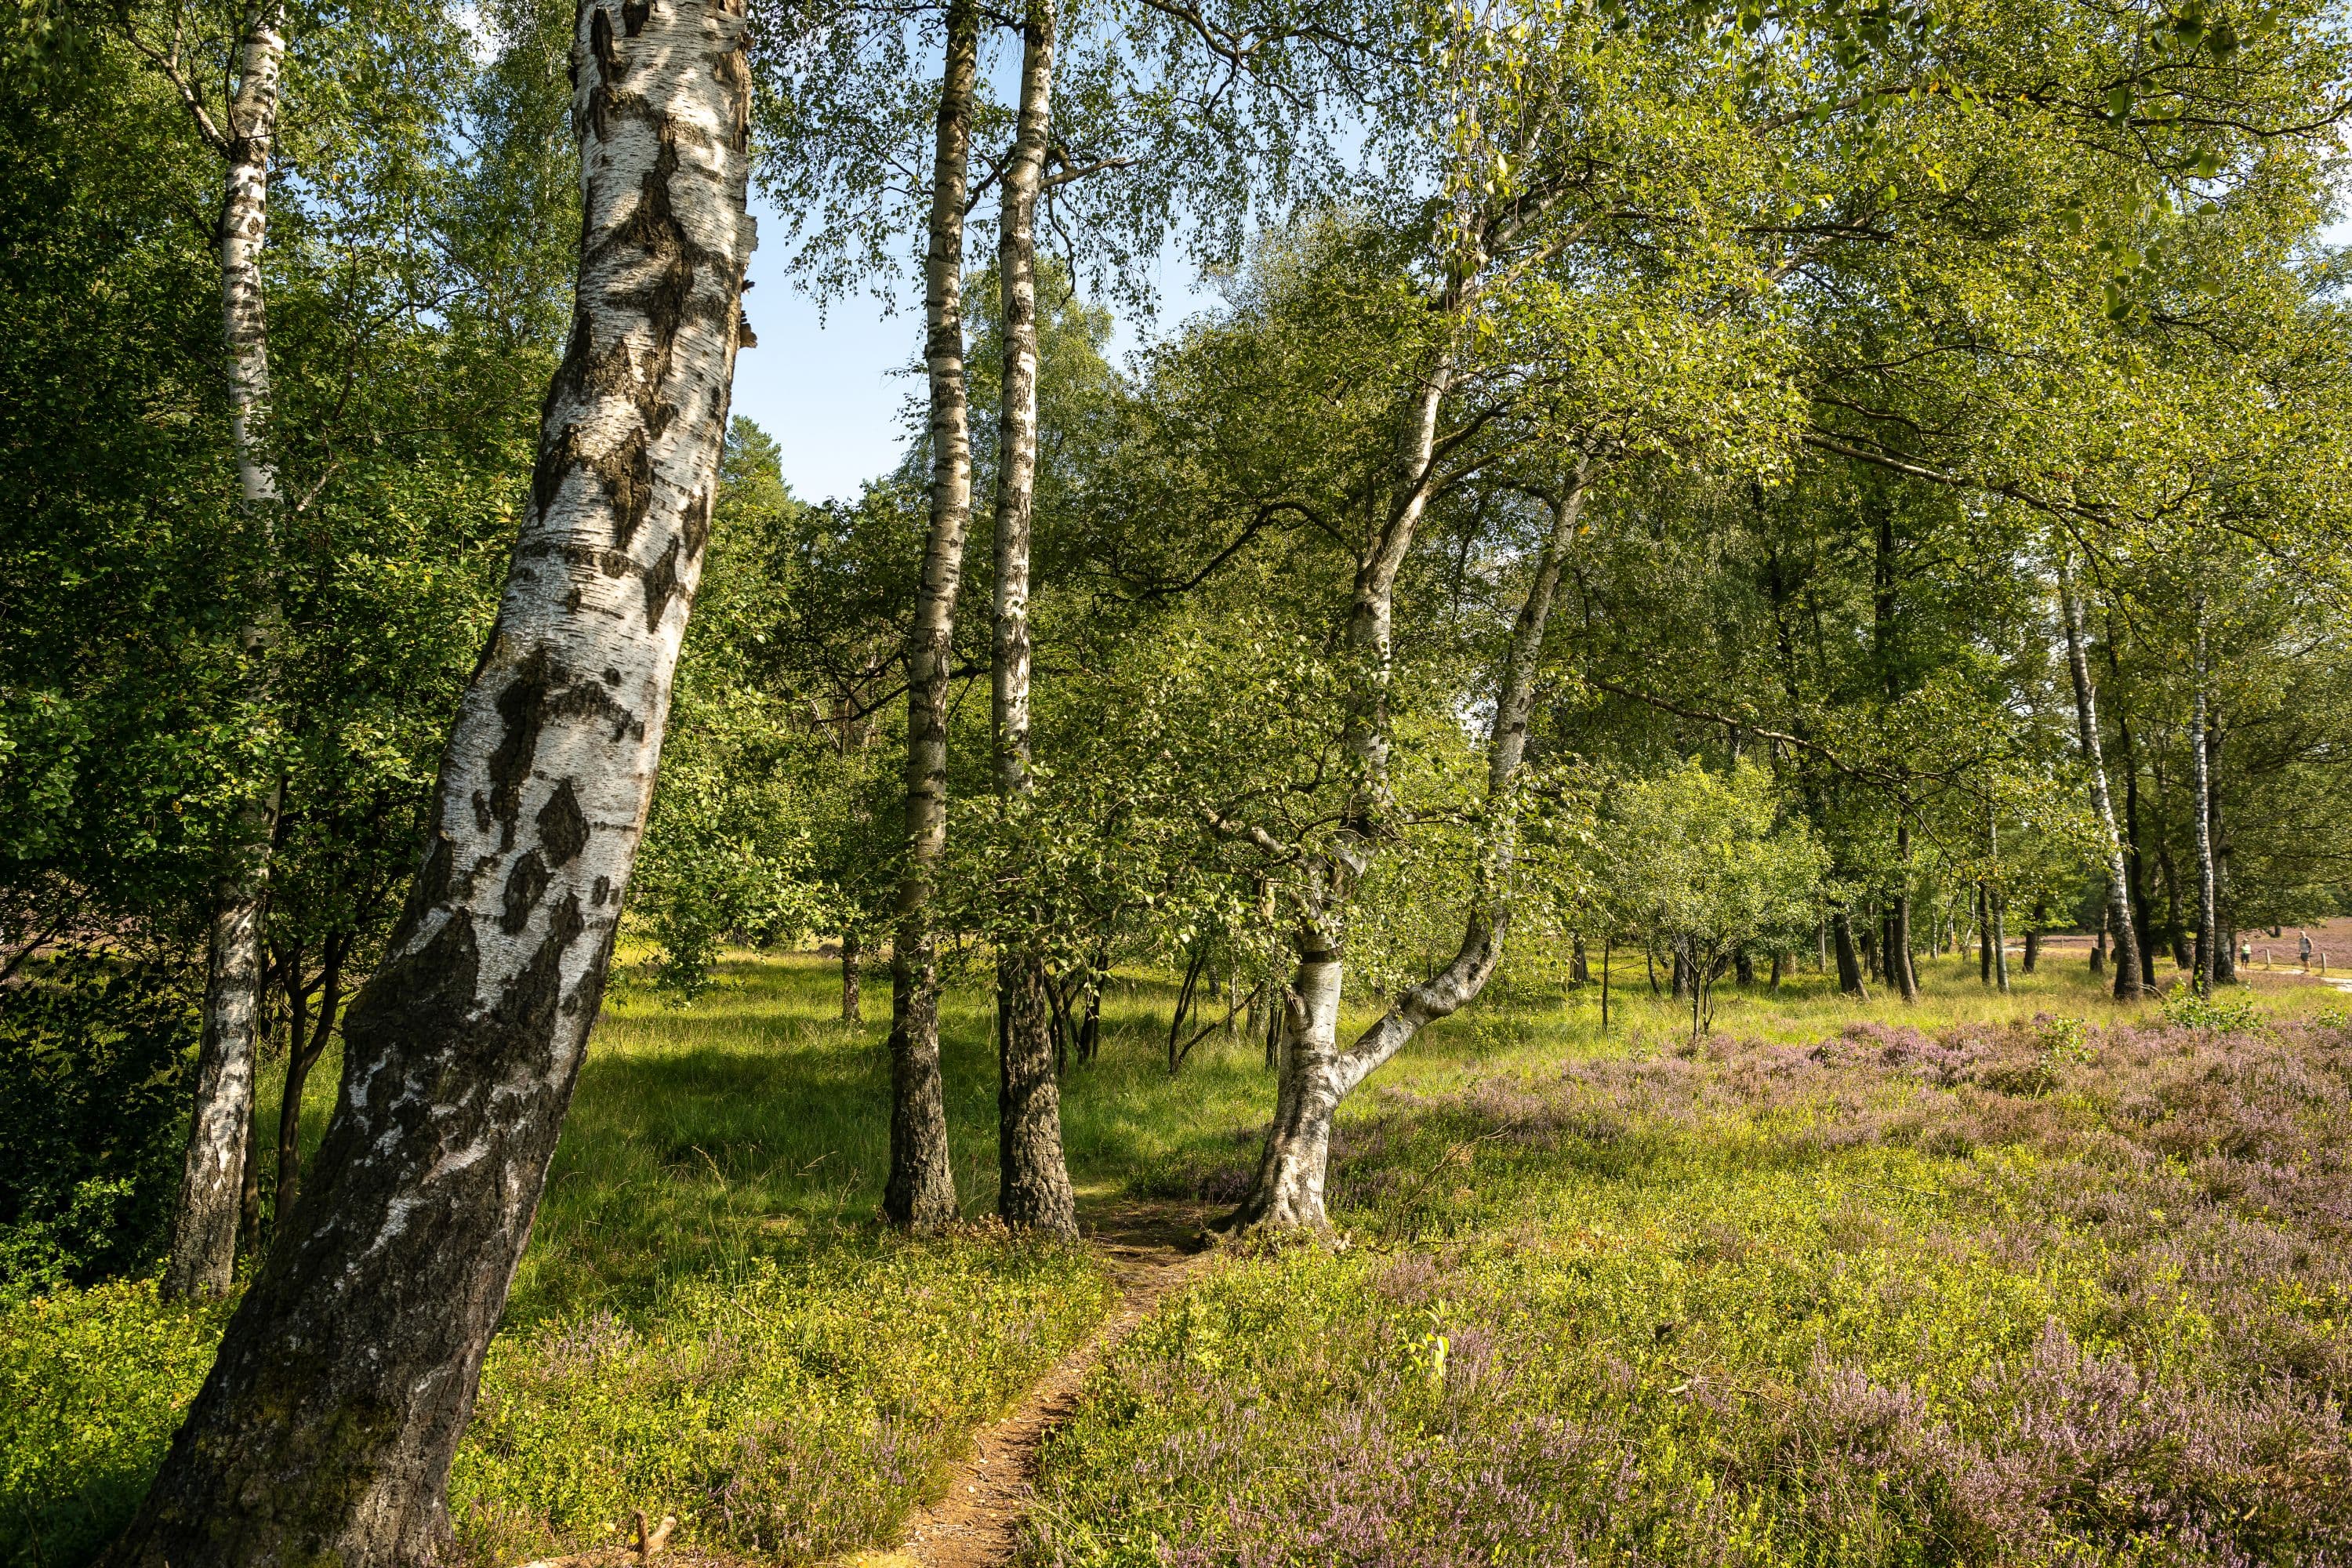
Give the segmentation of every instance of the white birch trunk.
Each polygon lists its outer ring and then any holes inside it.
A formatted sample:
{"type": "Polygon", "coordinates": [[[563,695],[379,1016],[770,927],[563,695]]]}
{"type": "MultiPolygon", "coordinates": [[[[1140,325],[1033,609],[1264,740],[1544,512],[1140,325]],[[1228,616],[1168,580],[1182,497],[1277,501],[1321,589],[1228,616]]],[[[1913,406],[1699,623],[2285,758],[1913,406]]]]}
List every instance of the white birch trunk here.
{"type": "MultiPolygon", "coordinates": [[[[992,712],[1000,793],[1010,797],[1032,794],[1030,728],[1032,648],[1029,613],[1031,542],[1038,450],[1038,340],[1034,224],[1046,153],[1057,18],[1052,0],[1029,0],[1024,16],[1016,137],[1001,184],[999,271],[1003,354],[994,517],[994,582],[992,712]]],[[[1000,1152],[999,1212],[1009,1226],[1076,1238],[1075,1201],[1064,1160],[1045,967],[1038,952],[1010,942],[999,954],[1000,1152]]]]}
{"type": "Polygon", "coordinates": [[[488,646],[463,697],[443,756],[423,864],[383,959],[346,1017],[344,1079],[311,1179],[226,1331],[216,1362],[135,1521],[110,1560],[120,1568],[240,1568],[254,1563],[334,1562],[345,1568],[406,1568],[448,1556],[447,1465],[471,1409],[482,1356],[504,1305],[595,1016],[652,790],[680,641],[704,560],[754,225],[745,213],[751,91],[741,0],[593,0],[580,8],[572,58],[584,214],[572,338],[546,402],[531,495],[488,646]]]}
{"type": "Polygon", "coordinates": [[[2137,932],[2130,905],[2128,875],[2107,776],[2096,714],[2095,697],[2088,668],[2084,615],[2067,556],[2062,549],[2059,559],[2060,590],[2067,639],[2069,668],[2076,710],[2078,741],[2090,778],[2100,825],[2107,879],[2106,922],[2115,941],[2116,963],[2115,994],[2121,1000],[2136,999],[2143,994],[2137,932]]]}
{"type": "Polygon", "coordinates": [[[2200,994],[2210,994],[2217,970],[2218,902],[2212,826],[2213,810],[2210,758],[2208,746],[2208,647],[2201,598],[2197,605],[2193,656],[2193,692],[2189,742],[2192,758],[2196,826],[2194,841],[2198,865],[2198,925],[2195,983],[2200,994]]]}
{"type": "Polygon", "coordinates": [[[951,1222],[959,1215],[947,1137],[938,1032],[938,979],[929,913],[937,866],[945,844],[947,800],[947,693],[953,652],[954,611],[971,511],[971,456],[961,296],[965,208],[979,20],[976,0],[951,0],[948,6],[926,269],[926,342],[931,458],[929,534],[914,618],[908,636],[905,849],[897,900],[893,949],[892,1115],[884,1215],[896,1224],[925,1229],[951,1222]]]}
{"type": "MultiPolygon", "coordinates": [[[[252,789],[236,812],[214,898],[194,1105],[162,1289],[167,1297],[219,1297],[232,1285],[246,1164],[254,1158],[249,1133],[262,1002],[264,896],[280,798],[275,787],[252,789]]],[[[249,14],[239,56],[239,76],[217,142],[227,167],[217,238],[232,435],[243,514],[263,562],[253,620],[241,630],[249,708],[258,715],[268,700],[277,622],[274,526],[278,497],[275,470],[266,449],[270,384],[261,258],[267,234],[268,171],[278,112],[284,47],[282,5],[272,3],[249,14]]]]}
{"type": "Polygon", "coordinates": [[[1343,1052],[1337,1047],[1336,1028],[1343,962],[1336,946],[1310,946],[1319,931],[1307,932],[1298,974],[1287,1001],[1276,1110],[1252,1191],[1223,1226],[1232,1230],[1330,1227],[1324,1201],[1332,1121],[1340,1101],[1430,1024],[1451,1015],[1478,996],[1498,964],[1511,916],[1511,881],[1516,856],[1519,782],[1546,630],[1569,551],[1577,536],[1590,481],[1588,465],[1580,464],[1573,485],[1554,504],[1553,522],[1505,654],[1490,740],[1484,844],[1464,936],[1454,957],[1428,981],[1402,991],[1387,1012],[1343,1052]]]}

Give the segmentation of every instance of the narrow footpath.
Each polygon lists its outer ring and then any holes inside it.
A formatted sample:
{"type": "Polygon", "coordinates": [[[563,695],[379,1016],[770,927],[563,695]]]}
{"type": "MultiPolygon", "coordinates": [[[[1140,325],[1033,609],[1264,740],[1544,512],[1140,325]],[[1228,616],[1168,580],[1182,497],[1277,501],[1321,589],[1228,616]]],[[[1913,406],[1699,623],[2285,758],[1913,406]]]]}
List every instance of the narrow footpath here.
{"type": "Polygon", "coordinates": [[[944,1496],[915,1514],[902,1541],[895,1550],[866,1552],[848,1559],[843,1568],[992,1568],[1013,1562],[1021,1540],[1020,1527],[1034,1496],[1040,1453],[1045,1441],[1072,1414],[1086,1378],[1103,1355],[1153,1310],[1163,1296],[1201,1273],[1211,1258],[1197,1244],[1207,1211],[1166,1205],[1121,1204],[1081,1213],[1088,1245],[1104,1259],[1121,1298],[1092,1336],[1046,1372],[1005,1418],[976,1434],[972,1452],[951,1469],[944,1496]]]}

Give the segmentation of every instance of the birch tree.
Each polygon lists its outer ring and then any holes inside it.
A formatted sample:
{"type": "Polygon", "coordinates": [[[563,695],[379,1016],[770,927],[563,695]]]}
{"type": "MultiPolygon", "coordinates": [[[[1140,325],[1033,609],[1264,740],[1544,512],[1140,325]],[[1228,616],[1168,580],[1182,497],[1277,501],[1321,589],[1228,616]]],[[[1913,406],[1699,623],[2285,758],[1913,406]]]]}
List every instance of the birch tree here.
{"type": "Polygon", "coordinates": [[[754,226],[745,213],[750,98],[743,11],[730,0],[635,0],[580,7],[573,39],[573,130],[581,149],[582,242],[572,333],[546,403],[530,501],[489,644],[463,697],[443,758],[422,866],[384,958],[351,1005],[337,1109],[304,1194],[226,1330],[217,1359],[112,1563],[181,1567],[331,1559],[354,1568],[431,1561],[450,1550],[446,1481],[597,1010],[655,774],[677,650],[703,562],[754,226]]]}
{"type": "Polygon", "coordinates": [[[904,860],[897,896],[892,973],[890,1155],[883,1213],[896,1224],[922,1229],[950,1222],[958,1212],[948,1146],[939,1042],[939,980],[929,909],[947,821],[947,701],[953,662],[954,614],[971,514],[971,463],[961,298],[964,246],[963,230],[977,70],[979,13],[974,0],[950,0],[937,118],[925,277],[926,362],[929,399],[929,521],[919,592],[906,650],[908,697],[904,860]]]}
{"type": "MultiPolygon", "coordinates": [[[[1032,795],[1030,582],[1032,530],[1038,458],[1036,208],[1047,159],[1057,16],[1053,0],[1029,0],[1024,10],[1016,134],[1001,181],[998,273],[1003,356],[995,485],[992,713],[998,792],[1012,800],[1032,795]]],[[[1000,1213],[1009,1226],[1076,1237],[1076,1207],[1063,1156],[1046,957],[1032,944],[1013,944],[999,952],[998,975],[1000,1213]]]]}
{"type": "MultiPolygon", "coordinates": [[[[184,62],[180,18],[168,42],[150,42],[136,25],[125,26],[130,44],[170,82],[202,140],[225,164],[225,185],[216,230],[230,426],[242,509],[261,570],[239,639],[247,666],[246,705],[251,725],[266,731],[278,624],[274,556],[279,494],[275,463],[269,453],[270,377],[268,325],[261,267],[268,218],[268,181],[285,54],[283,0],[264,0],[242,10],[231,47],[236,69],[217,118],[184,62]]],[[[247,778],[214,890],[194,1104],[163,1288],[167,1297],[225,1295],[234,1272],[241,1193],[249,1150],[257,1047],[261,1026],[264,898],[281,792],[278,781],[247,778]]]]}

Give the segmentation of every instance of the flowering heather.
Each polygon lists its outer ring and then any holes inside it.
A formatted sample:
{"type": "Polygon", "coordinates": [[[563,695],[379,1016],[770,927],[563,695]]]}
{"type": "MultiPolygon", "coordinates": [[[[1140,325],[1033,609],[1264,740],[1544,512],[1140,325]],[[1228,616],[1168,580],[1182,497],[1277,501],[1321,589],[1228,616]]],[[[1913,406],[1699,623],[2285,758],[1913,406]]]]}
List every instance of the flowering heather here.
{"type": "Polygon", "coordinates": [[[2231,1032],[2154,1020],[2099,1030],[2048,1016],[1935,1032],[1862,1023],[1807,1047],[1719,1038],[1698,1051],[1583,1060],[1423,1098],[1398,1094],[1344,1139],[1331,1188],[1354,1247],[1241,1258],[1128,1341],[1051,1448],[1032,1555],[1037,1563],[1426,1568],[1468,1563],[2352,1564],[2352,1032],[2318,1025],[2231,1032]]]}

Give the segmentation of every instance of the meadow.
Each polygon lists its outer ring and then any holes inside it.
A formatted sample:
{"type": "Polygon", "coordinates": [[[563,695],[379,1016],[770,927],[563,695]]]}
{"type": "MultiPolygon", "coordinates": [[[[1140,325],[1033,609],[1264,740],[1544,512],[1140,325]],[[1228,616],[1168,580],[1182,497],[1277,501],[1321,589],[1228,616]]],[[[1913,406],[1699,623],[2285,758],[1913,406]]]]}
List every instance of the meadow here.
{"type": "MultiPolygon", "coordinates": [[[[2230,1005],[2117,1016],[2074,954],[1992,995],[1959,959],[1927,961],[1923,1003],[1841,1001],[1807,972],[1779,992],[1726,989],[1705,1040],[1621,958],[1608,1035],[1594,994],[1528,972],[1419,1042],[1346,1108],[1332,1189],[1344,1246],[1230,1249],[1117,1350],[1045,1450],[1026,1555],[1050,1563],[1964,1563],[2346,1562],[2352,1200],[2347,1139],[2352,1041],[2334,992],[2261,972],[2230,1005]]],[[[992,1226],[994,1081],[985,992],[959,986],[945,1013],[949,1112],[968,1224],[911,1241],[876,1224],[887,1123],[884,1026],[835,1023],[838,970],[814,956],[735,955],[706,997],[681,1008],[627,970],[609,999],[451,1487],[466,1560],[487,1565],[615,1542],[630,1509],[679,1515],[681,1546],[755,1562],[806,1563],[891,1542],[971,1435],[1095,1328],[1114,1292],[1087,1249],[1013,1240],[992,1226]]],[[[147,1282],[121,1281],[17,1304],[1,1316],[0,1561],[60,1568],[88,1561],[132,1505],[204,1370],[221,1312],[160,1306],[147,1282]]],[[[1171,1079],[1162,1058],[1172,984],[1145,975],[1112,987],[1101,1058],[1065,1077],[1067,1153],[1086,1215],[1148,1203],[1192,1215],[1238,1194],[1272,1089],[1256,1041],[1212,1036],[1171,1079]]],[[[329,1063],[304,1113],[315,1140],[335,1080],[329,1063]]]]}

